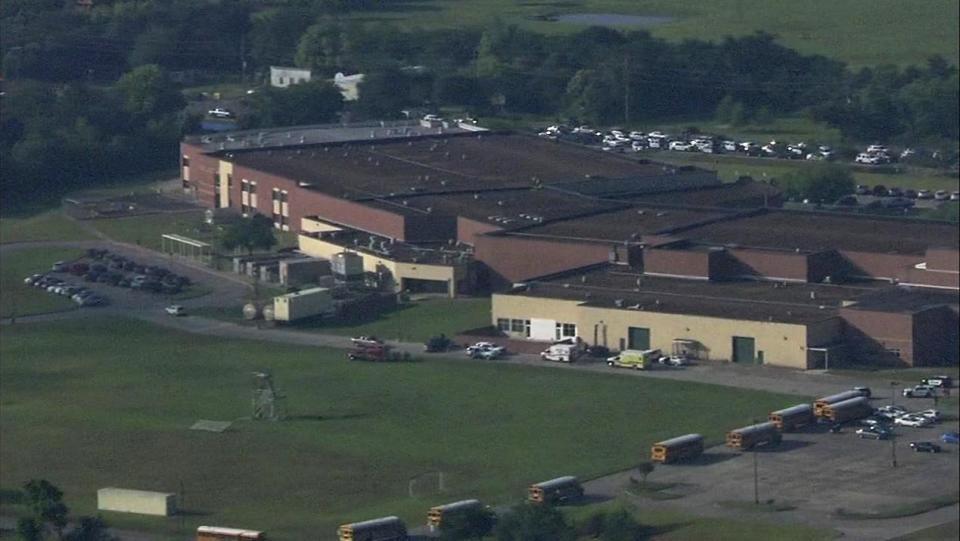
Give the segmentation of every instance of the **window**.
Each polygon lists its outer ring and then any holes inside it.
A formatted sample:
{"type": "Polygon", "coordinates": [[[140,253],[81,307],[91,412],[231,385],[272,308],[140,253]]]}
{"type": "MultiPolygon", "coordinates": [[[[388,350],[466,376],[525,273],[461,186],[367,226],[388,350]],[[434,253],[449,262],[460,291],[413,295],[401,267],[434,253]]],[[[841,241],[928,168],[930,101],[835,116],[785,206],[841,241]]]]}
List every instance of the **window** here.
{"type": "Polygon", "coordinates": [[[288,200],[288,193],[285,189],[280,192],[280,201],[283,202],[287,202],[288,200]]]}
{"type": "Polygon", "coordinates": [[[573,338],[577,336],[576,324],[564,323],[556,322],[556,339],[561,340],[567,338],[573,338]]]}
{"type": "Polygon", "coordinates": [[[899,358],[901,357],[901,350],[898,348],[886,348],[886,351],[891,354],[899,358]]]}
{"type": "Polygon", "coordinates": [[[182,187],[185,189],[189,189],[190,187],[189,181],[185,179],[182,179],[182,187]]]}
{"type": "Polygon", "coordinates": [[[220,177],[219,173],[214,173],[213,177],[214,179],[214,184],[215,186],[219,186],[220,181],[220,177]]]}
{"type": "Polygon", "coordinates": [[[189,167],[190,163],[190,160],[188,156],[187,155],[183,155],[182,158],[182,166],[185,167],[189,167]]]}
{"type": "Polygon", "coordinates": [[[279,79],[279,84],[282,85],[284,84],[284,77],[280,76],[282,77],[277,78],[279,79]]]}
{"type": "Polygon", "coordinates": [[[241,184],[241,191],[244,192],[248,192],[249,190],[249,181],[246,179],[242,179],[241,184]]]}
{"type": "Polygon", "coordinates": [[[497,318],[497,325],[499,331],[506,332],[510,332],[510,320],[503,318],[497,318]]]}
{"type": "Polygon", "coordinates": [[[245,215],[246,215],[249,209],[249,207],[245,204],[241,204],[241,213],[245,215]]]}
{"type": "Polygon", "coordinates": [[[257,181],[252,181],[249,183],[249,187],[248,189],[249,193],[254,194],[258,191],[256,189],[257,185],[257,181]]]}
{"type": "Polygon", "coordinates": [[[228,187],[232,187],[233,185],[233,179],[232,174],[228,173],[227,178],[228,183],[228,187]]]}
{"type": "Polygon", "coordinates": [[[276,228],[278,228],[281,226],[280,215],[277,213],[272,213],[272,219],[276,228]]]}
{"type": "Polygon", "coordinates": [[[281,224],[284,226],[289,226],[289,217],[285,215],[284,215],[282,216],[281,217],[281,224]]]}

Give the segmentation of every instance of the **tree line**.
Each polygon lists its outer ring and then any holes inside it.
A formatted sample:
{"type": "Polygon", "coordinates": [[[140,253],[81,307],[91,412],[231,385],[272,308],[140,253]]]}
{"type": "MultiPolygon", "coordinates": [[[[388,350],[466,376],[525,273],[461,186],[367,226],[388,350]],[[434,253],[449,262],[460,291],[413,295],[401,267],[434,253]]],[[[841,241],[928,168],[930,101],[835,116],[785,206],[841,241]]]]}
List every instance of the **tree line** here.
{"type": "Polygon", "coordinates": [[[248,98],[249,110],[239,120],[247,128],[334,121],[346,110],[356,119],[396,118],[402,109],[462,108],[481,116],[527,114],[601,125],[643,123],[715,116],[733,123],[802,113],[836,127],[849,139],[955,147],[958,136],[958,68],[935,56],[922,66],[902,68],[883,66],[852,71],[840,62],[816,55],[804,55],[778,44],[774,36],[762,32],[715,42],[688,40],[676,43],[655,38],[646,32],[593,27],[568,35],[543,35],[497,20],[483,28],[418,30],[342,16],[378,6],[370,0],[239,0],[99,1],[87,12],[59,0],[11,0],[0,4],[0,52],[8,89],[2,101],[2,187],[7,197],[86,186],[98,178],[175,166],[178,139],[197,128],[200,118],[184,115],[181,94],[169,75],[190,69],[220,80],[263,77],[271,64],[293,65],[313,69],[315,82],[283,90],[266,88],[248,98]],[[345,104],[329,80],[337,72],[366,74],[358,102],[345,104]]]}

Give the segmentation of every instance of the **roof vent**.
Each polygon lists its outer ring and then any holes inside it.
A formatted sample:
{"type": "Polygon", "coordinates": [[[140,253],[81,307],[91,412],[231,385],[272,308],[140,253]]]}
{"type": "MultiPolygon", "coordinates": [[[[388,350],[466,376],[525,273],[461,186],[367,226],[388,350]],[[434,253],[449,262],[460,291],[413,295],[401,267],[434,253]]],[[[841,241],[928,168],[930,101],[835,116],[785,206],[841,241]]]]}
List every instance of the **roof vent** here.
{"type": "Polygon", "coordinates": [[[622,308],[624,304],[624,299],[615,299],[614,301],[614,305],[618,308],[622,308]]]}
{"type": "Polygon", "coordinates": [[[571,287],[570,286],[570,284],[568,283],[564,283],[562,287],[567,288],[571,287]]]}
{"type": "Polygon", "coordinates": [[[403,200],[402,202],[403,206],[408,206],[408,202],[407,200],[403,200]]]}
{"type": "Polygon", "coordinates": [[[497,203],[498,206],[504,206],[504,204],[505,204],[503,200],[498,200],[497,203]]]}
{"type": "Polygon", "coordinates": [[[645,215],[646,212],[643,210],[638,210],[637,213],[639,215],[645,215]]]}
{"type": "Polygon", "coordinates": [[[480,198],[480,194],[478,193],[474,193],[473,195],[473,199],[475,200],[479,200],[480,198]]]}

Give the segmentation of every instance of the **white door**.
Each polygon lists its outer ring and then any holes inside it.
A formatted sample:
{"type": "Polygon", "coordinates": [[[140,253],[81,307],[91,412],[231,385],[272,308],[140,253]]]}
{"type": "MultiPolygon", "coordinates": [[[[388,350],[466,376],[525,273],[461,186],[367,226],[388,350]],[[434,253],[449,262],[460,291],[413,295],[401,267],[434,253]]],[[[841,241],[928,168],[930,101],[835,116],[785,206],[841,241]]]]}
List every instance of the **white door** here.
{"type": "Polygon", "coordinates": [[[530,339],[535,340],[550,341],[554,341],[556,330],[556,321],[554,320],[530,318],[530,339]]]}

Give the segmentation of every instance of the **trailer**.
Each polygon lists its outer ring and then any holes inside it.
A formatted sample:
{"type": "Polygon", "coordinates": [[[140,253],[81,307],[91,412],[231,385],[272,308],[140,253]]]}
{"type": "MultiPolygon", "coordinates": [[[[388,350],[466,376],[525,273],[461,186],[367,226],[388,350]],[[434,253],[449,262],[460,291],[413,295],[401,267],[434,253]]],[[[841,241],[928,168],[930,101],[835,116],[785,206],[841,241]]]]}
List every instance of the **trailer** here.
{"type": "Polygon", "coordinates": [[[309,317],[332,314],[335,310],[333,299],[329,289],[317,287],[275,297],[273,305],[273,313],[275,321],[293,321],[309,317]]]}

